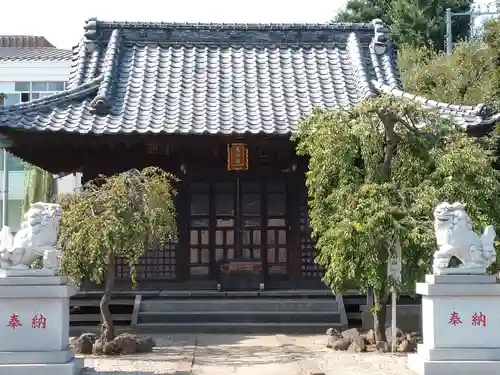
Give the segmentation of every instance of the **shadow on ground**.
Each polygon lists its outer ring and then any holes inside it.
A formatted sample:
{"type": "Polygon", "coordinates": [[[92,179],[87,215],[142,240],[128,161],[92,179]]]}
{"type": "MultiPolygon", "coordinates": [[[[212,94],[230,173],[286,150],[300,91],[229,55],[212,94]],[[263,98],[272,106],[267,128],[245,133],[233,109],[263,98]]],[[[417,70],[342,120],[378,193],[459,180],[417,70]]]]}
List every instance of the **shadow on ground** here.
{"type": "Polygon", "coordinates": [[[141,369],[142,361],[149,371],[148,363],[152,368],[161,369],[161,374],[176,375],[190,375],[188,369],[192,366],[219,366],[226,369],[231,368],[254,366],[283,365],[309,358],[311,357],[311,349],[306,347],[305,343],[311,341],[306,337],[301,338],[295,337],[293,347],[282,345],[276,335],[215,334],[184,334],[156,335],[151,335],[157,345],[152,353],[110,357],[94,356],[85,356],[87,367],[103,368],[97,363],[106,358],[112,359],[117,372],[107,371],[89,370],[83,374],[109,375],[113,374],[150,375],[154,372],[119,372],[120,367],[127,369],[133,364],[136,368],[141,369]]]}
{"type": "Polygon", "coordinates": [[[146,371],[148,372],[140,371],[100,371],[90,370],[86,370],[81,374],[84,375],[139,375],[192,375],[191,371],[180,371],[160,373],[156,372],[152,372],[146,371]]]}
{"type": "MultiPolygon", "coordinates": [[[[200,366],[214,364],[239,367],[240,366],[281,364],[290,363],[290,353],[285,350],[280,344],[275,335],[240,335],[220,334],[218,335],[199,335],[197,340],[195,364],[200,366]]],[[[307,353],[301,351],[294,353],[294,359],[299,360],[306,357],[307,353]]]]}

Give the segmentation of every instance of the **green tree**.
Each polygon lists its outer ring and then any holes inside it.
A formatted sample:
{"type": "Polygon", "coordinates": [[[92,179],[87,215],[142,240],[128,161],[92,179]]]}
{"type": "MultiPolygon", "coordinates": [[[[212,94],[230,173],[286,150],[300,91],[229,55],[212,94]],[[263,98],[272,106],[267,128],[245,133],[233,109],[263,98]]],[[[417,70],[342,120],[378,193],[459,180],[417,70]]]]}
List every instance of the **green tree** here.
{"type": "Polygon", "coordinates": [[[500,22],[494,21],[485,26],[484,41],[470,41],[458,43],[454,47],[453,54],[449,56],[442,52],[437,52],[425,46],[415,47],[407,46],[401,49],[398,54],[398,65],[404,88],[411,93],[418,94],[432,99],[454,104],[475,105],[484,102],[496,110],[500,110],[500,22]]]}
{"type": "Polygon", "coordinates": [[[159,245],[176,236],[176,215],[174,205],[175,190],[173,186],[174,178],[169,174],[157,168],[150,167],[141,171],[133,170],[108,177],[102,176],[97,182],[89,183],[78,193],[62,196],[60,201],[63,212],[59,236],[59,245],[63,253],[61,271],[78,283],[87,280],[98,282],[105,282],[105,289],[100,305],[102,320],[101,338],[97,341],[101,347],[115,338],[115,332],[109,308],[109,304],[115,283],[115,260],[119,257],[125,260],[130,266],[132,280],[135,284],[135,266],[147,247],[159,245]]]}
{"type": "Polygon", "coordinates": [[[492,142],[488,137],[478,142],[450,122],[436,116],[407,101],[385,96],[365,100],[359,107],[329,113],[317,111],[300,125],[296,136],[298,153],[309,157],[309,169],[306,178],[310,202],[311,225],[318,252],[317,262],[325,266],[324,281],[335,291],[342,292],[354,281],[363,289],[369,287],[373,289],[375,306],[373,310],[376,341],[385,341],[386,308],[391,286],[395,286],[397,291],[408,293],[429,269],[435,245],[432,213],[435,205],[444,200],[465,202],[475,224],[483,226],[497,220],[500,213],[495,209],[500,190],[500,174],[491,166],[494,155],[492,142]],[[401,245],[403,263],[402,282],[398,283],[387,276],[388,257],[395,244],[401,245]]]}
{"type": "Polygon", "coordinates": [[[24,198],[23,200],[22,215],[29,209],[31,203],[42,201],[47,202],[53,198],[52,196],[53,178],[52,174],[36,166],[26,163],[25,164],[25,173],[26,177],[24,198]]]}
{"type": "MultiPolygon", "coordinates": [[[[334,17],[334,22],[369,22],[376,18],[382,19],[391,31],[391,40],[397,47],[405,45],[417,46],[428,45],[441,51],[444,47],[444,38],[446,29],[445,18],[445,8],[450,8],[455,12],[466,12],[474,1],[468,0],[348,0],[346,7],[334,17]]],[[[469,34],[470,26],[470,16],[453,17],[452,29],[454,40],[466,39],[469,34]]]]}

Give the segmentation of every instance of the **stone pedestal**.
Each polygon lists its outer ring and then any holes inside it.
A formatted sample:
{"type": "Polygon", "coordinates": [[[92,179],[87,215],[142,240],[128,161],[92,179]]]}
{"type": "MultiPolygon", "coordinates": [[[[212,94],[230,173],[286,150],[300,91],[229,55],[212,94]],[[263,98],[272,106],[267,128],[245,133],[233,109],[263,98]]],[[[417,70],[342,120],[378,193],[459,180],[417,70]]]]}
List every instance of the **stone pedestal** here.
{"type": "Polygon", "coordinates": [[[467,275],[427,275],[424,283],[418,283],[416,291],[422,295],[423,343],[419,345],[417,354],[410,354],[408,360],[408,367],[420,375],[483,375],[500,374],[500,284],[496,284],[496,277],[487,275],[467,275]]]}
{"type": "Polygon", "coordinates": [[[67,285],[67,278],[59,276],[14,276],[15,272],[1,272],[0,277],[0,375],[77,375],[83,367],[83,360],[74,357],[73,352],[69,346],[69,305],[70,297],[76,293],[76,287],[72,285],[67,285]]]}

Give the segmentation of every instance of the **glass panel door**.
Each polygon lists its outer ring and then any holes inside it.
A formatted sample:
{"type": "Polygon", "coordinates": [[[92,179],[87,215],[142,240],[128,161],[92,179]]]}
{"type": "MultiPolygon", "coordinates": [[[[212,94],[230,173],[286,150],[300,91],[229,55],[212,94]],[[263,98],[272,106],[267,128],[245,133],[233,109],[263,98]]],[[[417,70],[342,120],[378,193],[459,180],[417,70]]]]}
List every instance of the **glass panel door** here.
{"type": "Polygon", "coordinates": [[[262,242],[262,199],[261,184],[254,182],[241,180],[239,177],[237,181],[239,207],[238,218],[238,244],[237,248],[238,254],[238,258],[244,259],[261,260],[262,258],[261,250],[262,242]]]}
{"type": "Polygon", "coordinates": [[[287,266],[288,262],[287,233],[287,187],[285,182],[267,182],[265,188],[267,202],[266,206],[267,210],[266,215],[266,252],[267,273],[271,278],[274,276],[286,276],[288,273],[287,266]]]}
{"type": "Polygon", "coordinates": [[[233,180],[229,182],[218,182],[214,183],[215,223],[215,254],[214,258],[216,262],[222,260],[230,260],[235,258],[236,230],[236,215],[235,204],[236,198],[235,194],[236,188],[233,180]]]}
{"type": "Polygon", "coordinates": [[[210,193],[210,183],[199,182],[201,183],[192,183],[190,187],[190,210],[189,231],[190,273],[191,277],[200,278],[208,278],[210,274],[210,193]]]}
{"type": "Polygon", "coordinates": [[[219,260],[245,259],[262,261],[267,276],[280,278],[288,274],[287,223],[287,189],[286,182],[262,182],[234,175],[230,179],[208,182],[195,182],[190,185],[189,251],[189,266],[191,278],[211,278],[213,267],[219,260]]]}

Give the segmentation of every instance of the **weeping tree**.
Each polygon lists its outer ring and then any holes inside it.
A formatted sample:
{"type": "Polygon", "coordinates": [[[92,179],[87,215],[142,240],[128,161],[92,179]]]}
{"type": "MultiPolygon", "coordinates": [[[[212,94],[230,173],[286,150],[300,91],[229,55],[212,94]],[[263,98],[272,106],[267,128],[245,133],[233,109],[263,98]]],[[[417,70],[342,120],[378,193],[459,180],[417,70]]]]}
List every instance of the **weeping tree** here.
{"type": "Polygon", "coordinates": [[[24,197],[22,210],[22,214],[28,211],[31,203],[42,201],[47,202],[53,198],[52,196],[53,178],[52,174],[36,166],[26,163],[25,164],[25,169],[26,177],[24,197]]]}
{"type": "Polygon", "coordinates": [[[86,184],[79,192],[59,198],[63,211],[59,236],[59,246],[63,253],[60,271],[70,276],[77,283],[88,280],[99,283],[104,282],[104,293],[100,303],[102,319],[101,336],[98,341],[102,348],[116,337],[110,312],[109,305],[115,282],[115,260],[120,257],[129,264],[132,281],[135,286],[136,274],[135,265],[148,247],[157,246],[176,237],[176,215],[174,205],[175,190],[173,185],[175,181],[173,176],[157,168],[150,167],[141,171],[132,170],[109,177],[102,176],[97,180],[86,184]]]}
{"type": "Polygon", "coordinates": [[[333,112],[316,111],[300,125],[296,136],[298,154],[309,156],[309,170],[306,176],[309,198],[310,223],[318,251],[317,262],[325,267],[324,281],[335,291],[341,292],[354,282],[362,289],[373,288],[375,305],[372,310],[377,343],[385,340],[386,308],[392,286],[398,291],[407,293],[414,290],[414,283],[429,271],[435,246],[432,212],[436,204],[444,200],[465,202],[475,225],[484,226],[498,220],[497,198],[500,193],[500,175],[492,166],[494,155],[494,141],[488,137],[481,139],[470,137],[453,123],[445,120],[406,101],[385,96],[365,100],[359,107],[333,112]],[[398,245],[402,248],[402,280],[397,281],[388,276],[387,267],[390,252],[398,245]]]}

